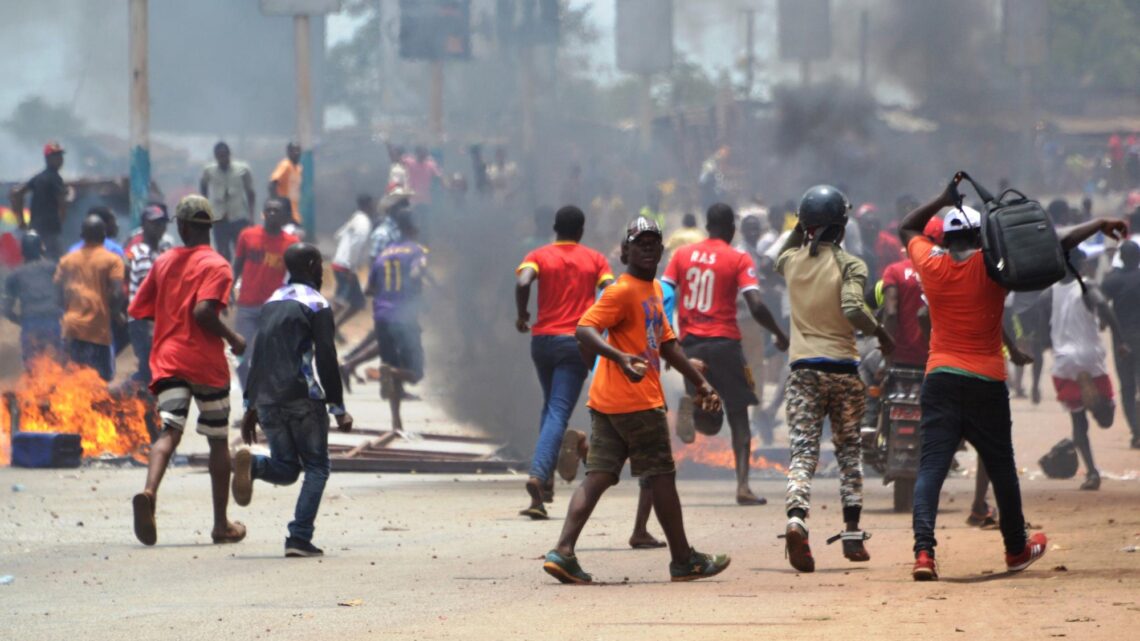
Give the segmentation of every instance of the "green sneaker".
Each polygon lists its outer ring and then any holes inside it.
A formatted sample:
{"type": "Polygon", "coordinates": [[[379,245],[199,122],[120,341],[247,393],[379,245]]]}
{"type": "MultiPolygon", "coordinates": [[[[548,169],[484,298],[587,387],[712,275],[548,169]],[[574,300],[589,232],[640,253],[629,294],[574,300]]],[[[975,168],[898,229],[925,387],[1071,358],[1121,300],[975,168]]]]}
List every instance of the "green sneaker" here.
{"type": "Polygon", "coordinates": [[[730,558],[727,554],[713,555],[701,553],[691,548],[689,560],[685,564],[670,563],[669,569],[672,582],[678,582],[691,581],[711,577],[723,572],[732,563],[730,558]]]}
{"type": "Polygon", "coordinates": [[[592,576],[582,570],[575,555],[565,556],[559,554],[556,550],[552,550],[546,555],[543,570],[565,584],[588,584],[593,582],[592,576]]]}

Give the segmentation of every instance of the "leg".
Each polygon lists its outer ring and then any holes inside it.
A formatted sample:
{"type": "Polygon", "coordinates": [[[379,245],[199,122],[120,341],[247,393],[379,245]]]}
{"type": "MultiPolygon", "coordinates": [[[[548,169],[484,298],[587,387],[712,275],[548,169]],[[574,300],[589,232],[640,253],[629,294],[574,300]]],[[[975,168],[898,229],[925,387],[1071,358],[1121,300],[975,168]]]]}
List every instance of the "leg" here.
{"type": "Polygon", "coordinates": [[[209,466],[213,503],[214,522],[212,537],[217,542],[236,542],[245,536],[245,527],[238,523],[229,523],[227,515],[232,466],[228,442],[230,405],[228,388],[216,388],[199,385],[191,385],[191,389],[199,413],[196,431],[208,439],[210,451],[209,466]]]}
{"type": "Polygon", "coordinates": [[[128,325],[131,345],[135,353],[138,363],[138,368],[132,379],[142,384],[149,384],[151,380],[151,372],[149,361],[153,338],[153,321],[139,320],[131,320],[128,325]]]}
{"type": "Polygon", "coordinates": [[[304,467],[305,475],[296,505],[294,519],[289,525],[290,537],[310,542],[313,537],[315,520],[323,494],[331,469],[328,450],[328,420],[323,404],[316,402],[306,402],[307,406],[299,416],[291,417],[290,426],[294,441],[297,445],[301,463],[304,467]]]}
{"type": "Polygon", "coordinates": [[[578,352],[575,338],[567,336],[561,337],[536,337],[533,355],[545,398],[539,437],[529,474],[532,478],[544,483],[552,479],[564,433],[577,402],[588,371],[578,352]]]}
{"type": "Polygon", "coordinates": [[[253,456],[251,473],[252,478],[283,486],[291,485],[298,479],[302,470],[299,451],[301,446],[296,440],[292,424],[294,417],[287,409],[277,406],[259,405],[257,409],[259,421],[270,450],[270,456],[253,456]]]}
{"type": "MultiPolygon", "coordinates": [[[[1000,518],[1000,527],[1007,553],[1019,555],[1026,547],[1026,533],[1018,478],[1011,437],[1012,424],[1008,399],[1008,391],[1004,384],[998,383],[969,381],[969,399],[959,398],[966,415],[963,435],[976,449],[992,481],[1000,518]]],[[[924,391],[924,414],[926,400],[924,391]]]]}
{"type": "Polygon", "coordinates": [[[569,557],[574,556],[576,543],[585,525],[602,495],[608,488],[617,483],[617,475],[607,472],[593,471],[587,473],[586,478],[573,494],[569,504],[566,518],[555,550],[561,555],[569,557]]]}
{"type": "Polygon", "coordinates": [[[983,516],[989,514],[989,507],[986,500],[987,493],[990,483],[990,479],[983,462],[980,457],[977,463],[975,489],[971,512],[975,515],[983,516]]]}
{"type": "Polygon", "coordinates": [[[923,383],[921,397],[922,420],[920,425],[921,455],[916,481],[913,512],[914,554],[925,551],[933,558],[936,541],[934,533],[940,493],[962,435],[961,405],[967,402],[961,387],[967,379],[953,374],[930,374],[923,383]]]}
{"type": "MultiPolygon", "coordinates": [[[[530,467],[530,474],[525,486],[526,490],[530,497],[531,503],[528,511],[542,508],[542,486],[550,477],[549,452],[552,447],[560,447],[561,435],[559,435],[558,442],[551,446],[554,437],[548,417],[550,410],[552,383],[555,368],[553,356],[553,337],[543,336],[534,336],[531,341],[531,354],[540,386],[543,394],[543,404],[540,415],[539,435],[530,467]]],[[[556,461],[557,450],[553,453],[556,461]]]]}
{"type": "Polygon", "coordinates": [[[653,510],[653,493],[649,478],[641,478],[639,482],[639,495],[634,524],[629,543],[632,548],[637,549],[659,548],[667,545],[658,540],[650,534],[647,528],[648,520],[653,510]]]}
{"type": "Polygon", "coordinates": [[[654,475],[650,479],[653,507],[666,538],[673,561],[678,564],[686,563],[691,555],[691,548],[684,529],[682,510],[675,482],[675,473],[654,475]]]}
{"type": "Polygon", "coordinates": [[[862,445],[860,431],[865,406],[866,392],[865,386],[858,376],[833,375],[834,389],[830,396],[832,400],[829,414],[832,431],[832,439],[841,475],[840,489],[844,521],[848,531],[858,531],[863,499],[862,445]]]}
{"type": "Polygon", "coordinates": [[[1079,454],[1085,465],[1087,481],[1080,488],[1093,490],[1099,489],[1099,480],[1100,476],[1093,459],[1089,437],[1089,423],[1086,410],[1070,412],[1073,431],[1073,441],[1079,454]]]}
{"type": "Polygon", "coordinates": [[[132,501],[134,516],[134,530],[137,538],[145,545],[154,545],[157,541],[157,528],[155,520],[155,508],[157,493],[167,467],[181,439],[189,408],[191,393],[189,385],[181,381],[171,380],[160,382],[158,387],[157,406],[164,426],[158,438],[152,445],[149,459],[147,476],[143,492],[136,495],[132,501]]]}
{"type": "Polygon", "coordinates": [[[735,463],[735,469],[737,486],[736,491],[736,502],[741,505],[763,505],[767,503],[766,499],[756,496],[750,488],[749,482],[751,451],[751,431],[749,422],[747,406],[730,408],[726,414],[730,429],[735,463]]]}
{"type": "Polygon", "coordinates": [[[1136,375],[1138,358],[1132,353],[1124,354],[1118,349],[1115,353],[1115,359],[1120,389],[1120,396],[1123,412],[1131,432],[1134,443],[1140,436],[1140,426],[1137,422],[1137,380],[1136,375]]]}
{"type": "Polygon", "coordinates": [[[214,532],[226,532],[230,524],[227,517],[227,509],[229,497],[230,477],[232,466],[228,443],[224,438],[208,438],[209,448],[209,471],[211,482],[214,522],[214,532]]]}
{"type": "Polygon", "coordinates": [[[801,368],[791,373],[787,383],[787,405],[786,409],[791,447],[791,462],[789,467],[785,506],[789,517],[796,516],[802,519],[806,518],[810,510],[811,483],[818,461],[825,399],[820,388],[820,373],[801,368]]]}

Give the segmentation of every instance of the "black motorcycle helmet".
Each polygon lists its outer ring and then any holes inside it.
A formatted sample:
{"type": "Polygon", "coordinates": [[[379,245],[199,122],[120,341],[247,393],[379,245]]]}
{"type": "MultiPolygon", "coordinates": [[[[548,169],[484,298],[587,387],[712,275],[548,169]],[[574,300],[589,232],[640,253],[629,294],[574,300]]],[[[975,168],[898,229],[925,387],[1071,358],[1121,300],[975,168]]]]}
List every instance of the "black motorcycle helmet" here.
{"type": "Polygon", "coordinates": [[[810,255],[814,256],[818,254],[818,245],[825,236],[836,236],[846,226],[851,205],[846,196],[836,188],[829,185],[817,185],[806,191],[801,200],[798,211],[799,224],[807,232],[810,239],[810,255]]]}

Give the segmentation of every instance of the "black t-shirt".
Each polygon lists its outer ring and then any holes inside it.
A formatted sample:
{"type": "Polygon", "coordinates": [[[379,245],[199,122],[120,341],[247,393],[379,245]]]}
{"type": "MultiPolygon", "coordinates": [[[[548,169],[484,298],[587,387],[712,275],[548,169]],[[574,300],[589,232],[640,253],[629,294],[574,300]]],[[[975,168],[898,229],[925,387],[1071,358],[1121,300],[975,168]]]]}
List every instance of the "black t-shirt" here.
{"type": "Polygon", "coordinates": [[[63,312],[58,302],[56,288],[53,283],[53,278],[56,268],[56,263],[46,260],[40,260],[21,265],[8,276],[5,285],[5,294],[12,303],[18,302],[21,316],[26,319],[35,318],[60,318],[63,312]]]}
{"type": "Polygon", "coordinates": [[[1130,336],[1140,336],[1140,269],[1128,270],[1118,269],[1109,273],[1105,278],[1101,288],[1106,297],[1113,303],[1113,308],[1123,332],[1130,336]]]}
{"type": "Polygon", "coordinates": [[[51,168],[46,169],[29,180],[29,186],[32,193],[30,224],[31,228],[42,234],[60,234],[62,227],[62,222],[59,215],[59,205],[65,197],[66,189],[64,182],[58,171],[51,168]]]}

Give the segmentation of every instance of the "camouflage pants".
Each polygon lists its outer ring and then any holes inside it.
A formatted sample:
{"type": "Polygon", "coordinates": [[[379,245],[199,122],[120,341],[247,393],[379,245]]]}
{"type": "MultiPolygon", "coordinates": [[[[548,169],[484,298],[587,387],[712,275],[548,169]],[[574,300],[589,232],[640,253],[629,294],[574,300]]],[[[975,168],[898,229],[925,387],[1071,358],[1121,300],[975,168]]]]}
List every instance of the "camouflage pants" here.
{"type": "Polygon", "coordinates": [[[862,505],[862,490],[863,480],[860,431],[860,426],[865,404],[865,386],[857,375],[828,373],[810,369],[799,369],[791,372],[786,387],[787,404],[786,409],[791,446],[791,458],[786,496],[786,508],[810,510],[811,483],[818,464],[823,423],[826,416],[830,418],[832,437],[841,474],[840,496],[844,507],[857,507],[862,505]]]}

